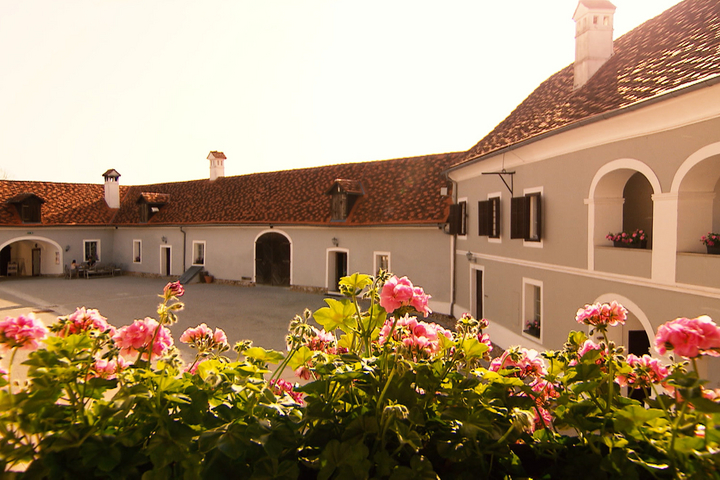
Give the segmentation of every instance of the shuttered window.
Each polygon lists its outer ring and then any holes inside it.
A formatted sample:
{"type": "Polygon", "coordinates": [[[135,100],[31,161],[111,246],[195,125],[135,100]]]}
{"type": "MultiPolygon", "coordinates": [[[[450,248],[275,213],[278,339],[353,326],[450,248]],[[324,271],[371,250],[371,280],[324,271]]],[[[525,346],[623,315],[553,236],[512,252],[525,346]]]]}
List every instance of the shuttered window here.
{"type": "Polygon", "coordinates": [[[540,241],[542,229],[541,202],[541,193],[532,193],[521,197],[516,197],[511,199],[511,238],[515,239],[518,238],[528,241],[540,241]]]}
{"type": "Polygon", "coordinates": [[[498,197],[494,197],[487,200],[478,202],[478,236],[487,236],[490,238],[500,238],[500,200],[498,197]]]}
{"type": "Polygon", "coordinates": [[[450,206],[450,213],[448,219],[449,229],[449,233],[452,234],[463,236],[467,234],[466,229],[467,226],[466,221],[466,202],[464,201],[450,206]]]}

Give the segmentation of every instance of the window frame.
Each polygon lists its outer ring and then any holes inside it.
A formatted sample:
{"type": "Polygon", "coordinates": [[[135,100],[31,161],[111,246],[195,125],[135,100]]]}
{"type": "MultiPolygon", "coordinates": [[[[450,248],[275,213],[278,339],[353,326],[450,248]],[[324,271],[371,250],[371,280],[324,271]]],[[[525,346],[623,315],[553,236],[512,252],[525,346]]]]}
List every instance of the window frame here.
{"type": "Polygon", "coordinates": [[[522,335],[535,341],[542,343],[543,333],[544,305],[544,293],[543,282],[539,280],[523,277],[522,282],[522,306],[521,331],[522,335]],[[526,331],[526,326],[528,322],[536,320],[539,315],[539,335],[537,336],[531,334],[526,331]]]}
{"type": "Polygon", "coordinates": [[[137,264],[142,264],[142,239],[133,239],[132,254],[132,263],[137,264]]]}
{"type": "Polygon", "coordinates": [[[83,262],[88,262],[87,247],[88,244],[94,243],[96,244],[95,253],[98,258],[94,261],[97,263],[101,262],[101,243],[100,239],[83,239],[83,262]]]}
{"type": "Polygon", "coordinates": [[[194,240],[192,243],[192,259],[191,257],[192,266],[205,266],[206,262],[207,254],[206,241],[202,240],[194,240]],[[196,255],[196,246],[202,246],[202,262],[196,262],[197,253],[196,255]]]}
{"type": "Polygon", "coordinates": [[[502,213],[501,204],[502,197],[501,192],[488,193],[487,200],[478,201],[478,236],[487,236],[489,242],[500,243],[502,234],[501,225],[502,225],[501,218],[502,213]]]}
{"type": "Polygon", "coordinates": [[[386,251],[373,251],[373,271],[377,274],[381,268],[379,258],[385,256],[383,257],[387,257],[387,267],[386,271],[391,273],[391,253],[386,251]]]}
{"type": "Polygon", "coordinates": [[[461,198],[454,204],[450,205],[450,212],[448,217],[449,233],[457,236],[462,239],[467,239],[467,198],[461,198]]]}
{"type": "Polygon", "coordinates": [[[515,197],[511,198],[511,239],[523,239],[523,246],[542,248],[544,235],[543,234],[543,187],[532,188],[524,189],[522,197],[515,197]]]}

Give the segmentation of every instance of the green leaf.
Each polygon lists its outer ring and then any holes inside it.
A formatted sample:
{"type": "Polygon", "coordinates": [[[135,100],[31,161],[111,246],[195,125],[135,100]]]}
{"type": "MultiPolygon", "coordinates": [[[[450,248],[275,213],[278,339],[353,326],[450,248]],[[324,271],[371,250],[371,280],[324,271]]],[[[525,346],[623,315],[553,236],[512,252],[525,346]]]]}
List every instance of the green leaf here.
{"type": "Polygon", "coordinates": [[[278,363],[283,360],[284,357],[282,353],[272,350],[267,350],[261,347],[251,347],[244,352],[244,355],[249,358],[252,358],[260,361],[264,363],[269,363],[274,364],[278,363]]]}
{"type": "MultiPolygon", "coordinates": [[[[461,343],[461,347],[465,354],[469,358],[475,358],[482,357],[489,349],[488,345],[479,341],[474,337],[464,339],[461,343]]],[[[447,338],[441,335],[440,337],[447,338]]]]}
{"type": "Polygon", "coordinates": [[[349,276],[344,277],[340,280],[339,285],[342,291],[343,286],[346,290],[345,291],[359,295],[363,289],[372,284],[372,278],[368,275],[356,273],[349,276]]]}
{"type": "Polygon", "coordinates": [[[289,360],[288,365],[293,371],[306,364],[312,359],[313,355],[313,351],[306,346],[302,346],[294,352],[289,360]]]}
{"type": "Polygon", "coordinates": [[[354,307],[346,298],[342,301],[327,298],[325,301],[329,307],[324,307],[317,310],[313,315],[314,319],[323,326],[326,331],[331,332],[340,327],[351,323],[352,316],[356,312],[354,307]]]}
{"type": "Polygon", "coordinates": [[[695,397],[688,401],[694,406],[695,410],[704,413],[720,413],[720,404],[712,401],[704,397],[695,397]]]}

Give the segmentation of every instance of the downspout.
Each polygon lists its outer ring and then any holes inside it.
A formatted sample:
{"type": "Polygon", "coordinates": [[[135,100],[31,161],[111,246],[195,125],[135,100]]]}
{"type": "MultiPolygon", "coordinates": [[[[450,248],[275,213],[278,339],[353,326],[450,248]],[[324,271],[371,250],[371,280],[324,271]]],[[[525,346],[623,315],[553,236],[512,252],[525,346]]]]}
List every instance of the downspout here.
{"type": "Polygon", "coordinates": [[[186,270],[186,232],[184,231],[182,226],[178,227],[183,234],[183,262],[182,260],[183,270],[182,268],[183,274],[186,270]]]}

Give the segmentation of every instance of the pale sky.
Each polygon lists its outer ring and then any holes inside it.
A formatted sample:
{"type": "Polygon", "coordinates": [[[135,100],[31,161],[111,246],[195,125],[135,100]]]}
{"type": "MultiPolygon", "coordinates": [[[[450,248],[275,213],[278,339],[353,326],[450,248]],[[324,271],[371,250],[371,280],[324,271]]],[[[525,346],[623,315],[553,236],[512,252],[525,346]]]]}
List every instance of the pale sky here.
{"type": "MultiPolygon", "coordinates": [[[[352,0],[0,0],[0,173],[13,180],[102,183],[101,174],[112,167],[121,173],[120,184],[131,185],[208,178],[208,153],[215,149],[226,153],[225,174],[229,175],[468,150],[501,121],[547,77],[574,61],[574,11],[578,0],[352,0]]],[[[680,0],[614,0],[616,38],[668,8],[680,0]]]]}

